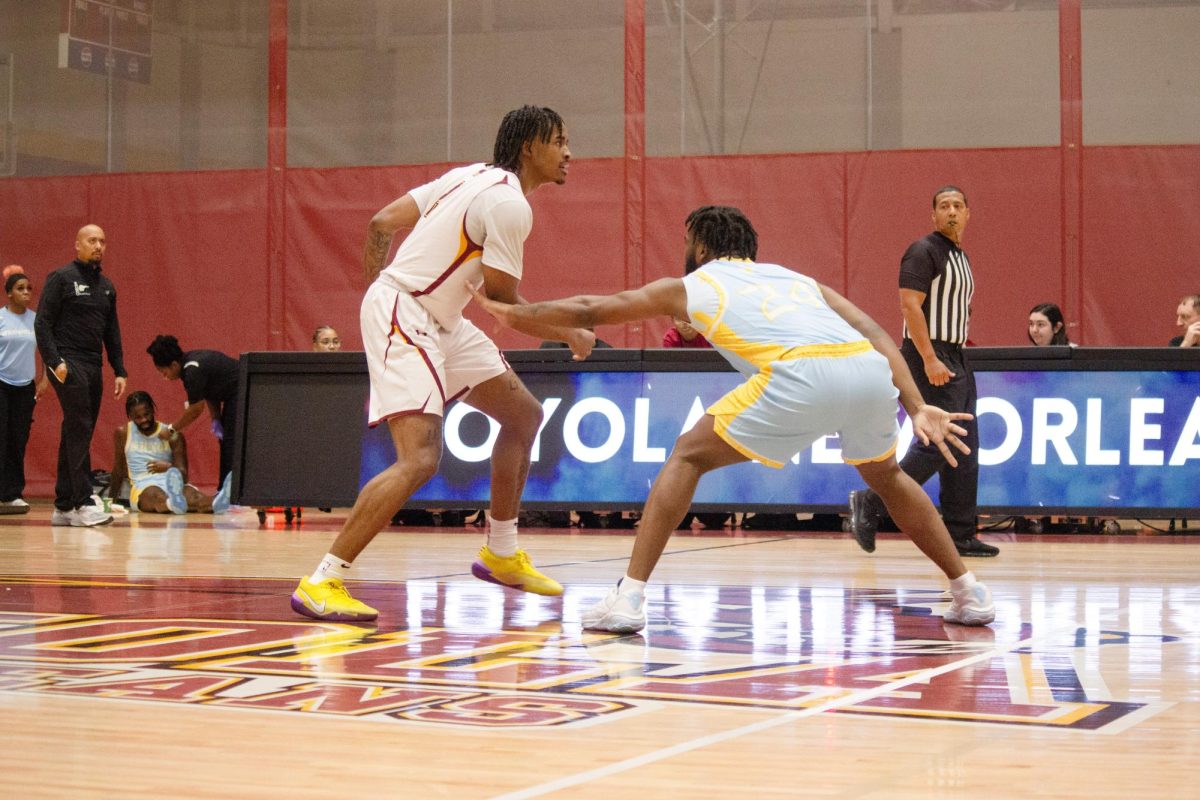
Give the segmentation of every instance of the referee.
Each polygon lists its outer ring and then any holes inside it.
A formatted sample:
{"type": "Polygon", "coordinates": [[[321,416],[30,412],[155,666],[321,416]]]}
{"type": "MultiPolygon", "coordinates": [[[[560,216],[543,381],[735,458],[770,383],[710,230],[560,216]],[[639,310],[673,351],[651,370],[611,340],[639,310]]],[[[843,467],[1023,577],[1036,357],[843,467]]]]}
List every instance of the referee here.
{"type": "MultiPolygon", "coordinates": [[[[925,402],[951,412],[975,413],[977,394],[975,378],[965,353],[974,283],[969,261],[961,246],[961,238],[970,216],[965,192],[949,184],[937,190],[932,200],[934,231],[909,245],[901,261],[899,288],[904,327],[901,351],[925,402]]],[[[960,556],[987,557],[998,555],[999,549],[977,539],[978,435],[977,420],[959,423],[968,431],[963,439],[971,454],[960,457],[958,467],[951,467],[936,447],[915,441],[899,466],[921,485],[937,473],[941,483],[940,504],[942,515],[960,556]]],[[[850,492],[850,526],[859,544],[866,552],[873,552],[879,520],[887,512],[877,494],[867,489],[850,492]]]]}

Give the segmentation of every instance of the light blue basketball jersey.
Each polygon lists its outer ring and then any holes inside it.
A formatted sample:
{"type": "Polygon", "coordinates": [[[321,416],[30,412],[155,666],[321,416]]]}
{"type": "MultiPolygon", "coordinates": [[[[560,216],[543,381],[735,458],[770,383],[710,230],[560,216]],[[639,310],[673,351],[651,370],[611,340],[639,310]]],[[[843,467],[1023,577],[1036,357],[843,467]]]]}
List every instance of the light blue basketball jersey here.
{"type": "Polygon", "coordinates": [[[898,392],[892,382],[889,363],[866,339],[827,304],[815,280],[780,266],[735,259],[712,261],[684,278],[690,320],[719,352],[748,379],[705,410],[714,418],[713,431],[742,455],[776,468],[823,436],[838,433],[844,461],[851,463],[884,460],[894,453],[898,431],[896,416],[898,392]]]}
{"type": "Polygon", "coordinates": [[[140,491],[150,485],[165,486],[164,473],[152,473],[149,468],[150,463],[157,460],[172,462],[173,458],[170,443],[157,435],[163,428],[163,423],[157,422],[154,433],[149,436],[143,435],[135,424],[131,420],[127,426],[127,437],[124,450],[132,487],[140,491]]]}
{"type": "Polygon", "coordinates": [[[865,339],[825,302],[818,284],[812,278],[777,265],[737,259],[711,261],[683,279],[687,292],[689,317],[693,325],[744,375],[753,375],[772,362],[812,356],[834,356],[865,351],[865,339]]]}

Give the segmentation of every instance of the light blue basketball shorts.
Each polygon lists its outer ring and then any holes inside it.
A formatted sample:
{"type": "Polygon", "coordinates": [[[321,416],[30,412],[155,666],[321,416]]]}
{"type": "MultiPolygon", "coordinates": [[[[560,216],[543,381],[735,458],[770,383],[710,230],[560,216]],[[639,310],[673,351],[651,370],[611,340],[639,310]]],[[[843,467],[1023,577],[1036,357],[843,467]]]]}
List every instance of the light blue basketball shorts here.
{"type": "Polygon", "coordinates": [[[825,435],[839,434],[843,461],[850,464],[880,461],[894,453],[898,440],[897,405],[898,391],[893,384],[888,359],[869,347],[864,351],[843,355],[806,357],[773,362],[706,410],[715,418],[714,431],[729,445],[747,457],[777,468],[825,435]]]}

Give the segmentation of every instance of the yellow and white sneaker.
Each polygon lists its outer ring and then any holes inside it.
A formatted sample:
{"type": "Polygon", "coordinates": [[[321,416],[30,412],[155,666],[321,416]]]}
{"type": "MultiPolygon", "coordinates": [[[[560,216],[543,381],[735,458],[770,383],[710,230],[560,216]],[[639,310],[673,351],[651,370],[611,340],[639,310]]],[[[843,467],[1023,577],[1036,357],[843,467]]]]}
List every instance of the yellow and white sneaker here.
{"type": "Polygon", "coordinates": [[[306,578],[301,580],[291,599],[291,608],[299,614],[315,619],[334,621],[365,621],[377,619],[378,614],[377,610],[353,598],[349,593],[340,579],[333,578],[317,583],[312,583],[306,578]]]}
{"type": "Polygon", "coordinates": [[[532,564],[525,551],[519,549],[513,556],[503,557],[495,555],[485,544],[479,551],[478,559],[472,564],[472,574],[479,579],[519,590],[546,596],[558,596],[564,592],[561,584],[538,571],[532,564]]]}

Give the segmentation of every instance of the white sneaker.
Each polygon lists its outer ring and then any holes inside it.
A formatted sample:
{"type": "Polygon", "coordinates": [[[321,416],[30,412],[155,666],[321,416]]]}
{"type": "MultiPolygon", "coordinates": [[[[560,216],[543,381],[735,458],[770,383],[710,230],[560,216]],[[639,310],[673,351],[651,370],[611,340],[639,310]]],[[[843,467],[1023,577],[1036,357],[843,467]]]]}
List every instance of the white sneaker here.
{"type": "Polygon", "coordinates": [[[104,512],[99,508],[93,505],[86,505],[75,509],[76,521],[70,524],[81,527],[89,527],[108,524],[113,521],[112,515],[104,512]]]}
{"type": "Polygon", "coordinates": [[[56,508],[52,513],[50,521],[52,526],[78,526],[79,522],[77,513],[74,509],[65,511],[56,508]]]}
{"type": "Polygon", "coordinates": [[[20,497],[10,501],[0,501],[0,514],[7,515],[28,513],[29,509],[29,504],[20,497]]]}
{"type": "Polygon", "coordinates": [[[620,593],[618,587],[613,587],[604,599],[581,614],[582,628],[589,630],[597,630],[618,633],[632,633],[642,630],[647,624],[644,594],[640,591],[620,593]]]}
{"type": "Polygon", "coordinates": [[[991,623],[995,617],[995,609],[991,593],[985,584],[978,582],[960,592],[953,592],[950,608],[946,611],[943,617],[945,622],[971,626],[982,626],[991,623]]]}

